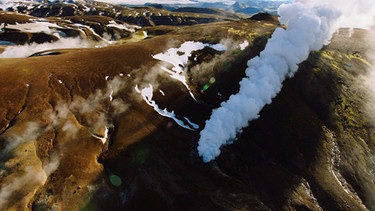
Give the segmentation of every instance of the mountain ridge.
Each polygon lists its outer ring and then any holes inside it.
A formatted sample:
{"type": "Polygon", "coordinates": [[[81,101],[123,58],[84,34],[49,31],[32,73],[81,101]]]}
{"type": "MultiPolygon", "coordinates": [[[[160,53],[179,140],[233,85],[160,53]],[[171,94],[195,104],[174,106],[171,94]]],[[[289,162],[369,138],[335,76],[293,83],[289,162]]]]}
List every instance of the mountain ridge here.
{"type": "MultiPolygon", "coordinates": [[[[182,24],[137,26],[127,37],[121,37],[103,46],[98,46],[99,41],[83,35],[75,48],[64,49],[54,48],[39,51],[21,58],[0,58],[0,97],[0,181],[0,209],[12,210],[44,210],[48,209],[75,210],[173,210],[177,209],[200,210],[374,210],[374,165],[373,154],[375,147],[374,125],[364,107],[372,97],[366,88],[355,83],[366,75],[371,64],[366,54],[370,47],[366,41],[375,34],[371,31],[340,29],[323,49],[311,53],[306,61],[300,64],[295,76],[286,80],[281,91],[270,104],[263,108],[258,119],[254,120],[238,135],[235,143],[222,147],[220,157],[208,163],[203,163],[197,152],[199,133],[212,111],[239,89],[239,82],[244,76],[249,61],[261,52],[275,29],[281,27],[276,16],[261,13],[250,18],[188,25],[182,24]],[[80,48],[82,40],[91,40],[94,44],[80,48]]],[[[45,17],[50,23],[59,22],[59,28],[75,23],[92,27],[100,24],[106,30],[116,24],[130,24],[104,14],[76,15],[72,17],[45,17]]],[[[34,22],[27,16],[2,11],[0,20],[6,20],[7,25],[2,26],[2,34],[18,21],[34,22]]],[[[145,8],[133,8],[134,12],[140,12],[145,8]]],[[[3,46],[4,52],[10,47],[20,46],[3,46]]]]}

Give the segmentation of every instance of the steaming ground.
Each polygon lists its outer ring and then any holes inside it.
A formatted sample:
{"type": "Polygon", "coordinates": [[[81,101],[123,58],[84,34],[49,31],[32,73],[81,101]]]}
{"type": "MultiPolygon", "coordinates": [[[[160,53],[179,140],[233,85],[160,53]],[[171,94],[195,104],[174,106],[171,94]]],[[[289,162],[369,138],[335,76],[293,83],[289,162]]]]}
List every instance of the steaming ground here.
{"type": "MultiPolygon", "coordinates": [[[[373,125],[375,125],[375,44],[371,42],[371,43],[367,44],[370,46],[370,51],[369,49],[366,53],[366,59],[369,61],[368,72],[364,75],[360,77],[359,78],[356,84],[356,85],[360,87],[360,88],[364,86],[364,87],[367,91],[369,95],[367,99],[368,99],[368,102],[364,105],[364,109],[366,112],[373,125]]],[[[372,37],[373,33],[371,33],[364,38],[370,40],[374,38],[372,37]]]]}
{"type": "MultiPolygon", "coordinates": [[[[26,168],[19,168],[14,172],[1,171],[2,176],[4,172],[8,175],[1,186],[1,201],[7,204],[1,204],[2,208],[12,207],[14,195],[18,193],[29,180],[30,184],[22,190],[26,195],[43,186],[47,187],[51,185],[51,181],[45,179],[51,175],[61,175],[64,181],[64,171],[77,176],[82,169],[87,173],[84,178],[97,177],[96,173],[102,170],[100,166],[98,167],[96,154],[106,150],[109,144],[109,140],[114,129],[115,119],[127,112],[129,104],[123,99],[135,89],[128,90],[124,87],[130,86],[132,80],[146,84],[151,80],[142,79],[141,75],[150,70],[159,72],[148,74],[163,75],[168,84],[181,83],[170,77],[151,56],[162,52],[160,42],[149,41],[144,46],[140,45],[115,46],[98,49],[85,49],[54,55],[44,54],[37,58],[26,58],[21,61],[27,61],[18,64],[17,60],[7,59],[2,60],[2,75],[8,79],[1,81],[2,93],[7,94],[8,87],[12,91],[24,90],[25,100],[24,105],[20,105],[18,110],[13,112],[18,106],[12,106],[4,110],[8,116],[4,119],[22,119],[15,126],[9,123],[2,125],[1,141],[4,147],[1,151],[2,159],[7,160],[7,155],[38,143],[39,148],[25,155],[25,159],[17,160],[20,156],[16,155],[17,159],[13,159],[13,163],[21,163],[25,160],[38,160],[35,164],[29,164],[33,170],[28,171],[44,177],[34,182],[29,179],[26,168]],[[70,159],[78,156],[86,162],[75,163],[72,164],[70,159]],[[82,158],[82,145],[86,150],[82,158]],[[53,65],[43,65],[53,61],[53,65]],[[148,64],[147,68],[139,66],[148,64]],[[103,59],[111,65],[103,63],[103,59]],[[58,154],[55,160],[53,154],[58,154]],[[16,86],[11,82],[17,81],[16,86]],[[66,165],[71,166],[65,170],[66,165]],[[91,84],[90,80],[96,81],[91,84]],[[14,61],[17,65],[13,66],[14,61]]],[[[54,43],[37,45],[9,46],[1,56],[6,57],[26,57],[35,52],[45,50],[54,52],[55,48],[70,47],[82,47],[86,43],[79,39],[63,39],[54,43]],[[67,46],[64,42],[68,43],[72,46],[67,46]]],[[[184,115],[180,115],[184,124],[189,124],[189,128],[197,129],[198,125],[184,115]]],[[[131,128],[125,132],[130,132],[138,117],[131,115],[124,124],[131,128]]],[[[179,90],[177,86],[169,90],[163,88],[165,96],[179,90]]],[[[21,94],[14,94],[9,102],[17,102],[21,94]]],[[[85,178],[72,179],[84,185],[85,178]]],[[[128,138],[137,140],[138,136],[119,135],[128,138]]],[[[33,194],[25,196],[25,201],[29,201],[33,194]]],[[[151,78],[152,83],[157,83],[155,78],[151,78]]],[[[150,116],[157,116],[150,110],[150,116]]],[[[170,56],[178,59],[178,54],[170,56]]],[[[135,106],[147,110],[145,106],[135,106]]],[[[11,168],[10,163],[5,163],[7,167],[11,168]]],[[[151,122],[142,124],[156,124],[151,122]]],[[[192,52],[187,51],[186,56],[192,52]]],[[[168,116],[173,116],[171,111],[168,116]]]]}
{"type": "Polygon", "coordinates": [[[363,0],[359,1],[349,0],[343,5],[341,1],[337,0],[323,1],[325,0],[299,0],[296,2],[301,2],[307,4],[323,4],[327,5],[332,8],[339,10],[342,14],[338,23],[338,27],[360,28],[365,29],[374,29],[375,23],[375,2],[371,0],[363,0]]]}
{"type": "MultiPolygon", "coordinates": [[[[97,177],[102,168],[97,162],[97,156],[93,154],[105,152],[114,136],[126,137],[130,139],[129,143],[120,143],[127,146],[132,139],[139,140],[138,135],[121,135],[122,132],[112,135],[114,128],[120,124],[118,118],[127,119],[124,124],[131,130],[123,130],[127,133],[139,129],[133,127],[138,118],[136,114],[127,117],[123,115],[128,112],[130,105],[124,100],[129,98],[134,102],[134,98],[140,98],[140,93],[134,93],[134,86],[129,84],[138,83],[142,86],[151,82],[157,87],[163,84],[177,84],[177,86],[159,89],[161,94],[166,96],[181,91],[187,95],[179,93],[182,97],[190,96],[187,87],[180,89],[178,84],[187,82],[172,78],[165,70],[173,67],[174,61],[179,68],[185,65],[192,50],[177,48],[175,52],[164,58],[164,63],[160,63],[158,59],[152,58],[152,54],[162,56],[159,41],[149,41],[145,48],[137,44],[132,44],[125,46],[112,46],[107,48],[83,49],[79,51],[70,51],[60,54],[48,54],[48,52],[60,52],[58,48],[67,47],[63,41],[70,43],[72,47],[82,47],[83,42],[79,39],[63,39],[54,43],[36,45],[10,46],[3,53],[3,57],[26,57],[35,52],[46,51],[38,57],[26,58],[14,68],[5,68],[18,60],[8,59],[2,59],[2,73],[10,78],[2,82],[2,87],[15,87],[10,82],[15,80],[22,84],[13,89],[28,89],[25,93],[25,103],[15,112],[16,116],[8,118],[22,118],[22,124],[17,122],[16,127],[9,123],[4,126],[0,137],[5,148],[1,150],[2,159],[7,160],[7,155],[20,151],[37,143],[42,149],[33,149],[32,153],[17,157],[13,162],[21,164],[24,160],[38,160],[34,165],[29,163],[30,169],[20,168],[13,172],[4,171],[7,175],[1,188],[0,197],[5,203],[0,206],[5,209],[13,206],[14,196],[22,190],[25,201],[29,201],[34,194],[26,195],[30,192],[34,192],[45,187],[51,187],[51,181],[47,179],[51,175],[64,178],[64,172],[74,175],[80,174],[73,172],[84,170],[87,175],[83,178],[72,179],[85,187],[86,178],[93,178],[97,177]],[[72,164],[70,159],[78,156],[86,162],[75,163],[67,171],[66,166],[72,164]],[[27,171],[44,176],[34,181],[30,180],[27,171]],[[81,157],[78,151],[85,145],[85,156],[81,157]],[[111,66],[109,72],[107,63],[102,63],[104,56],[111,66]],[[94,79],[97,83],[86,82],[88,78],[94,79]],[[176,51],[185,51],[185,56],[180,58],[181,54],[176,51]],[[53,67],[46,65],[41,65],[53,61],[53,67]],[[117,64],[125,59],[126,64],[117,64]],[[29,181],[30,186],[22,187],[29,181]],[[117,56],[116,60],[112,57],[112,53],[117,56]],[[134,67],[124,67],[132,64],[133,61],[134,67]],[[38,94],[40,90],[44,90],[42,95],[38,94]],[[149,63],[147,67],[140,66],[149,63]],[[34,112],[33,109],[44,112],[34,112]],[[36,121],[25,121],[32,119],[36,121]]],[[[149,101],[156,109],[156,113],[149,111],[149,115],[160,121],[166,116],[170,117],[182,126],[190,130],[197,130],[199,126],[185,114],[177,115],[180,111],[165,112],[157,103],[160,98],[149,97],[149,101]]],[[[218,50],[225,50],[224,46],[220,44],[211,46],[218,50]]],[[[145,128],[155,128],[153,121],[145,123],[141,121],[141,124],[152,125],[145,128]]],[[[52,187],[57,192],[63,191],[58,187],[52,187]]],[[[167,127],[173,127],[173,123],[166,122],[167,127]]],[[[196,42],[200,46],[209,46],[211,45],[196,42]]],[[[176,40],[173,44],[180,43],[184,47],[183,42],[176,40]]],[[[135,106],[147,110],[146,106],[135,106]]],[[[183,73],[173,70],[182,77],[183,73]]],[[[54,196],[50,196],[48,200],[52,200],[54,196]]],[[[77,188],[72,185],[67,188],[77,188]]],[[[13,167],[7,163],[6,167],[13,167]]],[[[11,101],[17,101],[13,97],[11,101]]],[[[15,106],[8,109],[16,109],[15,106]]]]}
{"type": "MultiPolygon", "coordinates": [[[[1,122],[0,209],[8,210],[49,209],[76,210],[86,209],[109,210],[171,210],[175,209],[234,210],[292,210],[297,208],[313,210],[359,210],[374,209],[374,194],[372,148],[371,127],[356,104],[363,97],[358,90],[352,90],[348,84],[367,64],[360,49],[348,47],[341,43],[310,54],[309,60],[298,65],[312,50],[317,50],[330,35],[326,9],[294,4],[279,9],[287,29],[277,29],[263,52],[248,63],[249,67],[242,82],[239,96],[233,96],[223,105],[246,109],[249,101],[254,107],[250,116],[256,118],[265,103],[275,102],[262,111],[262,116],[244,130],[244,136],[234,145],[226,147],[220,159],[208,164],[202,163],[196,151],[198,132],[211,112],[210,99],[222,100],[218,87],[234,91],[232,78],[242,78],[242,73],[237,56],[243,56],[245,61],[258,54],[278,23],[248,20],[182,28],[164,36],[154,37],[140,42],[102,48],[83,49],[56,54],[42,54],[38,57],[19,59],[1,59],[1,78],[1,122]],[[286,84],[280,94],[276,95],[282,84],[286,84]],[[206,43],[217,43],[223,40],[224,45],[214,45],[206,43]],[[296,79],[282,80],[295,74],[296,79]],[[228,68],[220,73],[221,64],[228,68]],[[243,91],[251,86],[252,93],[243,91]],[[294,73],[299,65],[302,72],[294,73]],[[208,76],[199,82],[200,76],[208,76]],[[229,60],[230,54],[237,59],[229,60]]],[[[223,107],[220,112],[228,112],[232,119],[223,119],[213,138],[224,137],[223,130],[229,128],[234,131],[229,139],[221,142],[228,144],[236,138],[236,119],[245,119],[238,125],[247,126],[248,120],[243,113],[235,113],[223,107]]],[[[201,143],[199,152],[207,150],[205,162],[215,157],[221,144],[201,143]]],[[[352,30],[353,42],[357,40],[357,30],[352,30]]]]}
{"type": "MultiPolygon", "coordinates": [[[[117,98],[118,92],[123,90],[124,82],[119,75],[107,81],[107,88],[102,90],[98,89],[92,94],[86,98],[79,96],[75,96],[71,102],[67,102],[59,101],[55,107],[44,112],[41,118],[47,120],[51,124],[45,125],[38,121],[25,123],[23,132],[20,133],[15,126],[0,135],[5,143],[5,148],[1,150],[1,159],[6,159],[7,156],[15,152],[16,158],[12,160],[20,166],[16,171],[5,177],[0,190],[0,210],[10,206],[8,203],[12,197],[14,198],[16,194],[23,196],[27,195],[30,188],[34,191],[46,184],[47,178],[59,168],[61,158],[66,151],[64,144],[60,144],[58,149],[53,150],[46,161],[42,161],[38,159],[34,162],[27,162],[25,167],[21,160],[35,160],[37,149],[35,148],[37,141],[53,131],[60,131],[56,138],[64,140],[64,142],[75,141],[79,141],[83,136],[82,130],[86,128],[92,138],[98,140],[103,144],[103,148],[108,145],[109,134],[109,129],[113,127],[111,120],[126,111],[129,106],[121,99],[117,98]],[[31,155],[18,154],[23,149],[30,152],[31,155]],[[113,116],[107,117],[110,109],[113,116]]],[[[11,167],[9,162],[4,165],[11,167]]],[[[61,81],[60,86],[65,83],[61,81]]],[[[22,128],[21,124],[18,128],[22,128]]]]}
{"type": "Polygon", "coordinates": [[[221,104],[220,108],[214,110],[211,117],[206,123],[205,128],[201,131],[198,149],[199,153],[205,162],[215,159],[220,153],[220,148],[224,145],[232,143],[236,138],[237,133],[241,132],[242,128],[246,127],[249,122],[259,117],[259,113],[265,105],[271,103],[272,99],[280,92],[283,82],[287,76],[293,76],[298,68],[298,64],[307,59],[310,52],[318,50],[331,39],[333,32],[338,29],[337,26],[344,26],[368,28],[372,28],[375,20],[375,3],[372,1],[363,1],[359,3],[356,1],[352,1],[344,6],[338,2],[329,5],[318,1],[299,1],[305,3],[303,4],[298,2],[289,4],[281,5],[278,11],[280,16],[280,22],[286,26],[286,30],[281,29],[277,29],[269,40],[265,49],[259,56],[249,61],[246,76],[240,83],[241,87],[239,93],[231,96],[229,100],[221,104]]]}
{"type": "Polygon", "coordinates": [[[51,51],[51,53],[56,52],[52,50],[63,49],[86,48],[102,47],[110,45],[109,43],[101,42],[97,42],[95,43],[91,41],[78,38],[62,38],[55,42],[39,44],[38,43],[34,43],[22,45],[9,46],[5,47],[4,51],[0,54],[0,58],[24,58],[32,55],[39,52],[46,51],[51,51]]]}
{"type": "Polygon", "coordinates": [[[282,83],[287,76],[292,76],[298,68],[298,64],[306,59],[311,51],[319,50],[322,46],[328,42],[331,37],[334,30],[332,26],[338,17],[338,11],[329,8],[321,7],[309,7],[299,3],[281,5],[279,12],[281,23],[286,25],[286,30],[279,28],[276,30],[267,44],[265,50],[261,52],[260,56],[253,59],[248,63],[249,68],[246,71],[246,77],[240,83],[241,87],[239,93],[231,96],[229,100],[221,104],[221,107],[213,111],[211,118],[206,122],[206,126],[201,132],[201,136],[198,148],[199,153],[205,162],[211,161],[220,154],[220,147],[226,144],[233,142],[236,138],[237,133],[243,128],[247,126],[248,122],[259,117],[258,112],[267,104],[271,103],[272,100],[281,89],[282,83]]]}
{"type": "Polygon", "coordinates": [[[226,51],[227,47],[220,43],[212,45],[206,44],[201,42],[187,41],[182,44],[179,48],[171,48],[167,50],[167,52],[154,55],[153,54],[153,58],[167,63],[173,67],[168,68],[161,64],[160,67],[162,69],[173,78],[179,81],[188,89],[191,96],[196,100],[196,98],[192,92],[188,84],[186,73],[186,69],[185,67],[188,62],[188,58],[192,56],[192,52],[195,51],[200,50],[206,47],[209,47],[215,50],[220,51],[226,51]]]}

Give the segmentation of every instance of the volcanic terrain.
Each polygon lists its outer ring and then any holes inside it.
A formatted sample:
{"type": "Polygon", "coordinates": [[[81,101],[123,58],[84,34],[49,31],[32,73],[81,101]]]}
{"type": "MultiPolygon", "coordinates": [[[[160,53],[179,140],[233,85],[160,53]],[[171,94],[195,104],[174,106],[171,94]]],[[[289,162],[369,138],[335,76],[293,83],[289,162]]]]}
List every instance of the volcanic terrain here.
{"type": "Polygon", "coordinates": [[[111,5],[92,1],[88,4],[69,3],[18,5],[0,13],[0,42],[7,44],[0,47],[3,56],[12,47],[16,53],[18,45],[37,43],[50,44],[54,42],[78,40],[76,44],[68,48],[50,48],[28,54],[22,58],[0,58],[0,210],[375,210],[374,148],[375,144],[374,124],[371,113],[366,106],[372,102],[372,95],[361,83],[372,64],[366,54],[369,48],[365,40],[374,35],[374,31],[341,29],[335,34],[330,44],[319,51],[311,53],[308,59],[299,65],[299,70],[294,77],[286,80],[279,95],[261,111],[260,116],[239,134],[234,144],[223,147],[221,155],[213,161],[204,164],[197,151],[199,134],[212,111],[239,89],[239,81],[244,77],[247,61],[260,53],[276,28],[281,27],[276,16],[263,13],[247,18],[227,13],[193,13],[186,9],[172,12],[152,7],[132,8],[111,5]]]}

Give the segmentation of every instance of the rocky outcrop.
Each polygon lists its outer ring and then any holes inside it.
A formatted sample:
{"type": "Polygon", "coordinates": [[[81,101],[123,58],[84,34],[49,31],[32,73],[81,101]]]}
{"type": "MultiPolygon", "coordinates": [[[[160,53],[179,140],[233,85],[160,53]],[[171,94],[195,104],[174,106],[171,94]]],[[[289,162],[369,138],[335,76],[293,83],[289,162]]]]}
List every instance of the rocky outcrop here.
{"type": "Polygon", "coordinates": [[[50,42],[63,38],[79,37],[83,39],[87,39],[97,41],[113,41],[131,37],[131,34],[141,27],[150,26],[168,25],[173,26],[191,25],[223,21],[239,20],[241,18],[234,14],[216,9],[208,9],[202,10],[196,9],[192,10],[187,8],[172,12],[162,8],[148,7],[136,7],[132,8],[93,1],[67,1],[45,2],[29,1],[31,2],[17,2],[8,4],[7,12],[0,13],[0,20],[2,24],[0,35],[0,41],[16,44],[23,44],[35,42],[39,43],[50,42]],[[15,27],[14,25],[29,23],[46,22],[56,24],[47,26],[48,28],[39,29],[36,26],[32,27],[28,26],[23,28],[20,26],[15,27]]]}
{"type": "Polygon", "coordinates": [[[70,38],[79,37],[86,40],[103,41],[119,40],[130,37],[131,33],[135,32],[140,27],[133,25],[131,25],[109,17],[101,16],[71,16],[58,19],[54,18],[42,19],[36,19],[31,16],[6,12],[2,12],[0,17],[3,21],[0,34],[0,41],[7,41],[15,44],[38,43],[43,43],[56,41],[62,38],[70,38]]]}

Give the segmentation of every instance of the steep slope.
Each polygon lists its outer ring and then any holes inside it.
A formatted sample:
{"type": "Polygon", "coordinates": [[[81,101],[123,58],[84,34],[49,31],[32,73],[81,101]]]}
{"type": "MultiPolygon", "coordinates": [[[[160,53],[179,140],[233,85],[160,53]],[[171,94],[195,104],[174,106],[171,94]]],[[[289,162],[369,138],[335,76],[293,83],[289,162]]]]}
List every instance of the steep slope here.
{"type": "Polygon", "coordinates": [[[256,120],[238,136],[238,141],[222,149],[222,154],[213,162],[203,163],[196,150],[200,130],[213,109],[238,90],[238,83],[244,75],[247,61],[259,53],[278,24],[273,18],[258,16],[252,20],[205,24],[179,28],[163,26],[144,28],[152,37],[143,41],[98,49],[56,50],[59,54],[17,59],[0,59],[1,88],[0,121],[1,164],[0,169],[0,209],[13,210],[44,210],[48,209],[69,210],[232,210],[374,210],[374,148],[373,123],[367,118],[362,106],[367,102],[368,96],[366,90],[353,84],[359,76],[364,75],[369,66],[365,54],[368,47],[365,43],[367,31],[356,30],[351,38],[345,30],[336,35],[330,44],[320,51],[312,54],[306,62],[302,63],[295,77],[286,81],[282,90],[271,105],[266,106],[256,120]],[[195,50],[192,46],[201,44],[190,42],[191,54],[180,47],[189,40],[207,44],[195,50]],[[163,53],[172,51],[177,54],[171,57],[163,53]],[[175,74],[181,68],[186,74],[175,74]],[[220,42],[226,46],[215,45],[220,42]]]}
{"type": "Polygon", "coordinates": [[[139,7],[129,7],[93,1],[57,1],[51,2],[35,1],[14,2],[10,1],[5,4],[0,4],[0,6],[5,8],[5,11],[0,11],[0,45],[40,43],[54,42],[66,38],[80,38],[85,40],[109,42],[132,38],[133,36],[138,37],[137,33],[140,28],[144,26],[157,26],[164,25],[173,26],[192,25],[206,23],[241,20],[243,16],[217,9],[187,8],[180,8],[179,10],[169,11],[163,8],[157,8],[149,6],[139,7]]]}
{"type": "MultiPolygon", "coordinates": [[[[372,210],[374,203],[373,161],[374,139],[372,133],[374,126],[367,117],[363,109],[368,99],[368,94],[364,87],[358,87],[353,82],[361,75],[365,75],[368,65],[365,58],[366,46],[357,44],[361,40],[366,39],[366,31],[356,31],[353,37],[348,38],[348,30],[336,34],[332,44],[320,51],[312,54],[308,60],[300,65],[300,70],[294,78],[287,81],[279,96],[260,113],[261,117],[244,130],[236,143],[222,149],[222,154],[216,161],[203,165],[195,151],[198,134],[186,134],[169,129],[163,128],[144,138],[142,142],[134,145],[119,156],[113,156],[111,150],[103,157],[104,161],[114,174],[122,176],[125,181],[120,187],[122,194],[118,199],[118,203],[129,209],[172,209],[180,208],[196,210],[218,209],[223,210],[251,209],[268,210],[372,210]],[[143,203],[145,198],[150,198],[147,203],[143,203]]],[[[229,89],[233,91],[233,78],[224,77],[216,80],[217,89],[203,98],[207,103],[215,104],[214,99],[223,98],[217,95],[219,89],[229,89]]],[[[184,105],[189,108],[187,116],[203,115],[201,108],[197,109],[189,104],[184,105]]]]}
{"type": "MultiPolygon", "coordinates": [[[[55,50],[53,54],[38,54],[42,56],[19,59],[1,59],[1,97],[6,100],[1,102],[1,191],[1,209],[44,209],[56,207],[60,209],[80,209],[93,197],[92,203],[101,202],[100,206],[118,208],[131,205],[115,203],[121,194],[110,181],[114,173],[127,181],[113,165],[115,160],[128,153],[124,152],[135,143],[142,143],[144,139],[168,126],[172,132],[189,140],[195,133],[182,128],[171,120],[161,116],[150,106],[142,100],[141,95],[136,92],[136,87],[145,88],[151,82],[156,90],[159,83],[159,89],[164,91],[165,96],[158,92],[154,93],[154,99],[161,108],[167,107],[168,111],[174,110],[181,117],[187,117],[192,121],[201,124],[208,115],[210,109],[193,100],[183,85],[163,71],[159,63],[151,56],[165,51],[169,48],[191,40],[207,43],[216,43],[223,39],[228,39],[235,45],[247,40],[251,43],[256,38],[269,36],[277,25],[269,23],[259,23],[252,20],[232,23],[221,23],[192,27],[183,27],[173,33],[135,43],[96,49],[66,50],[55,50]],[[191,113],[191,109],[199,111],[203,113],[191,113]],[[201,31],[203,26],[208,31],[201,31]],[[112,201],[108,201],[106,197],[110,197],[112,201]]],[[[148,149],[140,154],[142,160],[142,154],[152,150],[148,149]]]]}
{"type": "Polygon", "coordinates": [[[276,203],[270,209],[298,210],[303,209],[316,210],[322,208],[326,210],[360,210],[373,209],[374,184],[372,180],[375,176],[371,173],[374,166],[373,154],[374,140],[372,136],[373,124],[367,117],[363,107],[366,103],[368,95],[363,87],[358,87],[353,83],[359,75],[364,75],[369,63],[364,61],[365,45],[358,45],[357,41],[366,39],[365,32],[356,30],[355,37],[349,38],[347,30],[335,36],[333,43],[322,50],[310,56],[309,60],[300,65],[300,69],[294,78],[286,81],[282,92],[275,98],[274,102],[263,110],[259,119],[254,121],[239,137],[239,143],[224,149],[226,154],[217,161],[224,172],[231,172],[235,175],[249,181],[249,185],[256,185],[256,189],[261,191],[264,197],[262,201],[268,204],[276,203]],[[258,167],[265,171],[259,175],[259,171],[258,167]],[[303,196],[298,200],[297,195],[303,196]]]}

